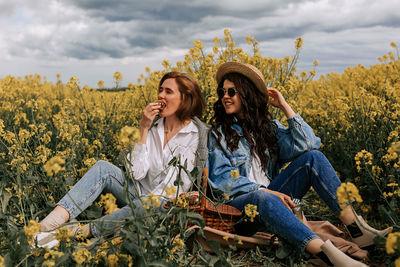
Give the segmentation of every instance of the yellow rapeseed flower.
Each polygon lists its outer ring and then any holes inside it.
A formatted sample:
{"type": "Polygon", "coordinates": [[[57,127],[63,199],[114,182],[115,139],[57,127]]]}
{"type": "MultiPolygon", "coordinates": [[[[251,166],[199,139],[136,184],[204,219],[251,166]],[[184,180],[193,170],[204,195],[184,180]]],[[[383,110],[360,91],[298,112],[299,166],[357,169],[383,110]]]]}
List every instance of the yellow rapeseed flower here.
{"type": "Polygon", "coordinates": [[[103,80],[99,80],[97,84],[99,88],[103,88],[104,86],[104,81],[103,80]]]}
{"type": "Polygon", "coordinates": [[[110,267],[114,267],[118,265],[118,263],[119,259],[117,255],[113,254],[110,254],[109,256],[108,254],[107,261],[110,267]]]}
{"type": "Polygon", "coordinates": [[[391,42],[390,45],[391,47],[396,48],[397,46],[395,42],[391,42]]]}
{"type": "Polygon", "coordinates": [[[176,201],[175,205],[181,208],[186,208],[188,206],[188,202],[186,198],[183,196],[179,196],[176,200],[176,201]]]}
{"type": "Polygon", "coordinates": [[[393,233],[389,233],[386,240],[386,250],[387,254],[391,254],[395,253],[395,251],[399,248],[400,238],[400,232],[395,232],[393,233]]]}
{"type": "Polygon", "coordinates": [[[142,198],[143,207],[146,209],[150,209],[152,207],[159,207],[161,203],[159,197],[153,194],[154,193],[149,193],[147,196],[147,197],[142,198]]]}
{"type": "Polygon", "coordinates": [[[250,45],[252,44],[252,40],[255,38],[251,36],[247,36],[246,38],[246,42],[250,45]]]}
{"type": "Polygon", "coordinates": [[[248,216],[249,217],[251,222],[253,222],[255,217],[260,213],[257,211],[257,207],[256,205],[248,204],[245,207],[245,212],[246,216],[248,216]]]}
{"type": "Polygon", "coordinates": [[[176,194],[176,189],[172,184],[171,186],[166,189],[165,188],[166,197],[176,194]]]}
{"type": "Polygon", "coordinates": [[[204,46],[203,43],[199,40],[195,40],[193,43],[195,48],[201,49],[205,47],[204,46]]]}
{"type": "Polygon", "coordinates": [[[43,167],[45,170],[48,176],[54,176],[58,174],[58,172],[66,170],[65,169],[65,167],[60,166],[64,164],[65,164],[65,160],[63,159],[59,156],[55,156],[48,161],[46,163],[43,167]]]}
{"type": "Polygon", "coordinates": [[[72,235],[72,234],[69,228],[67,227],[60,227],[62,228],[58,228],[55,234],[57,240],[59,241],[66,240],[64,241],[69,242],[72,235]]]}
{"type": "Polygon", "coordinates": [[[220,41],[220,40],[218,37],[214,37],[213,42],[216,44],[214,45],[218,45],[220,41]]]}
{"type": "Polygon", "coordinates": [[[52,259],[47,260],[43,261],[42,266],[51,267],[55,266],[55,261],[52,259]]]}
{"type": "Polygon", "coordinates": [[[90,251],[85,248],[79,248],[78,250],[73,252],[72,255],[73,258],[77,264],[82,265],[84,262],[89,261],[93,258],[92,253],[91,255],[90,251]]]}
{"type": "Polygon", "coordinates": [[[62,257],[64,254],[64,252],[51,249],[45,253],[43,257],[46,259],[50,258],[52,259],[56,259],[62,257]]]}
{"type": "Polygon", "coordinates": [[[218,46],[214,46],[213,49],[213,51],[216,55],[219,51],[219,50],[218,46]]]}
{"type": "Polygon", "coordinates": [[[100,200],[98,203],[99,206],[105,208],[106,213],[110,214],[116,210],[118,209],[118,207],[116,203],[116,199],[114,195],[110,193],[106,193],[101,195],[100,200]]]}
{"type": "Polygon", "coordinates": [[[178,237],[177,239],[176,237],[172,243],[173,246],[171,250],[171,254],[174,254],[176,252],[185,245],[183,240],[178,237]]]}
{"type": "Polygon", "coordinates": [[[238,179],[240,176],[239,171],[237,170],[231,170],[230,174],[233,179],[238,179]]]}
{"type": "Polygon", "coordinates": [[[163,65],[166,70],[168,68],[170,64],[168,60],[167,61],[166,59],[162,61],[162,67],[163,65]]]}
{"type": "Polygon", "coordinates": [[[121,73],[117,71],[117,72],[114,73],[113,78],[118,82],[122,80],[122,74],[121,73]]]}
{"type": "Polygon", "coordinates": [[[355,159],[357,169],[360,173],[362,164],[367,165],[372,165],[373,163],[372,164],[373,155],[369,152],[365,150],[361,150],[361,151],[357,153],[354,159],[355,159]]]}
{"type": "Polygon", "coordinates": [[[93,166],[97,161],[95,158],[91,158],[84,160],[84,162],[83,162],[85,166],[87,166],[89,168],[93,166]]]}
{"type": "Polygon", "coordinates": [[[28,239],[30,239],[34,237],[37,232],[39,232],[41,227],[39,223],[33,220],[30,220],[28,226],[24,226],[24,232],[28,239]]]}
{"type": "Polygon", "coordinates": [[[139,141],[140,137],[140,132],[137,128],[128,126],[125,126],[121,129],[119,141],[125,147],[132,146],[135,142],[139,141]]]}
{"type": "Polygon", "coordinates": [[[303,45],[303,39],[300,37],[298,37],[295,41],[295,47],[296,49],[300,49],[303,45]]]}
{"type": "Polygon", "coordinates": [[[359,193],[358,189],[353,183],[349,182],[345,182],[341,184],[337,190],[337,195],[339,204],[342,209],[343,209],[348,205],[349,205],[354,201],[361,203],[362,199],[359,193]]]}

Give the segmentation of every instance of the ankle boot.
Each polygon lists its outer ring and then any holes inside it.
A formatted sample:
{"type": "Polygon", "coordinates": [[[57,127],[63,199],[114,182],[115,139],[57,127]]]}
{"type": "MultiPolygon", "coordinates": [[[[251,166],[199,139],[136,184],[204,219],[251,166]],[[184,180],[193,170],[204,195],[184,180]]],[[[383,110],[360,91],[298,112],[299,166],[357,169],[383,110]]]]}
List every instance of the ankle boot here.
{"type": "Polygon", "coordinates": [[[335,267],[364,267],[368,266],[364,264],[351,258],[334,246],[330,240],[327,240],[321,247],[323,252],[324,252],[329,259],[333,265],[335,267]]]}
{"type": "Polygon", "coordinates": [[[385,236],[391,232],[393,228],[394,227],[390,227],[383,230],[377,230],[368,225],[361,216],[357,215],[356,218],[355,222],[357,225],[362,234],[361,236],[356,237],[352,237],[352,241],[356,244],[361,248],[365,248],[365,247],[373,245],[374,243],[373,241],[375,237],[379,235],[381,236],[385,236]]]}

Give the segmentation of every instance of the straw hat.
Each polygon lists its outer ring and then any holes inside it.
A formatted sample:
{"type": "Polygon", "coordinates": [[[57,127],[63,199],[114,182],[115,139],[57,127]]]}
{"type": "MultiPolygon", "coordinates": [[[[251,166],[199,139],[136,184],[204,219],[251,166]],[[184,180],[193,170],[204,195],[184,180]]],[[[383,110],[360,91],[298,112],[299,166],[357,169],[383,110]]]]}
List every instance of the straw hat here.
{"type": "Polygon", "coordinates": [[[266,86],[264,78],[261,72],[254,66],[253,65],[236,62],[226,62],[219,67],[216,74],[216,79],[218,84],[220,83],[224,75],[228,73],[239,73],[247,77],[248,78],[256,85],[257,89],[265,95],[268,96],[267,86],[266,86]]]}

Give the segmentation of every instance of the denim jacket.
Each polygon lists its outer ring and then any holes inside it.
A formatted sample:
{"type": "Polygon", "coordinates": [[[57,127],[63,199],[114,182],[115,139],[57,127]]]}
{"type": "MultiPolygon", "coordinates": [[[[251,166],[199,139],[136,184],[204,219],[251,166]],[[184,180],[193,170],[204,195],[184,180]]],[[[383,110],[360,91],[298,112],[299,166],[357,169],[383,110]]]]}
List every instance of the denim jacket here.
{"type": "MultiPolygon", "coordinates": [[[[224,133],[219,129],[222,136],[219,144],[217,134],[213,131],[209,132],[208,145],[208,155],[207,166],[209,170],[209,183],[213,190],[214,194],[220,195],[225,192],[230,198],[259,189],[260,185],[249,180],[248,175],[250,171],[252,160],[252,155],[250,151],[250,145],[246,140],[243,134],[242,128],[237,124],[233,124],[232,128],[237,131],[240,136],[238,147],[235,151],[231,152],[227,146],[224,133]],[[231,170],[237,170],[241,176],[235,178],[231,177],[231,170]]],[[[271,180],[278,175],[283,164],[291,161],[303,153],[320,147],[320,138],[316,137],[311,127],[297,114],[296,116],[287,120],[289,128],[285,128],[278,120],[273,120],[277,125],[277,136],[278,154],[271,156],[267,149],[266,152],[268,159],[268,164],[266,170],[266,176],[271,180]]]]}

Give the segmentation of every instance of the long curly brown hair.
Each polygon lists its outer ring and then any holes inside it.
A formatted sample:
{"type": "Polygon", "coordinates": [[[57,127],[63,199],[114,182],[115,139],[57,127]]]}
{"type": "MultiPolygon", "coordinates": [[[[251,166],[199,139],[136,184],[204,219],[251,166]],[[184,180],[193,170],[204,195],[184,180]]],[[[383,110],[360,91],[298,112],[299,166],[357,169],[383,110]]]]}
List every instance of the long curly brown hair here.
{"type": "Polygon", "coordinates": [[[242,103],[242,111],[243,117],[241,119],[233,114],[231,115],[226,113],[221,99],[218,99],[214,104],[214,115],[211,121],[213,130],[217,133],[219,143],[221,140],[221,134],[218,130],[219,126],[225,135],[226,142],[231,152],[237,149],[240,137],[238,133],[232,128],[233,123],[237,123],[242,127],[244,136],[250,145],[252,155],[256,154],[259,158],[263,169],[265,171],[268,163],[268,159],[265,152],[268,149],[271,156],[278,153],[277,138],[277,126],[273,119],[271,114],[268,110],[268,98],[258,90],[254,83],[244,75],[237,73],[227,73],[221,80],[217,88],[222,88],[225,80],[229,80],[234,84],[242,103]],[[233,122],[235,117],[237,122],[233,122]]]}

